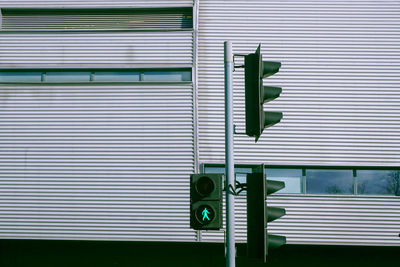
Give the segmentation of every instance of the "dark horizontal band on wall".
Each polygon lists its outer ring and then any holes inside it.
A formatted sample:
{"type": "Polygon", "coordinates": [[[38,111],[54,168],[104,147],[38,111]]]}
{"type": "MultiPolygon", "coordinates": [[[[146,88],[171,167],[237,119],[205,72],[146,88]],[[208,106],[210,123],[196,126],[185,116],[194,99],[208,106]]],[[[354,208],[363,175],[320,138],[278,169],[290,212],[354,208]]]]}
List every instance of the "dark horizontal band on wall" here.
{"type": "Polygon", "coordinates": [[[0,83],[36,83],[40,84],[47,83],[114,83],[148,82],[192,82],[192,74],[191,69],[63,69],[38,69],[10,70],[3,69],[5,70],[0,70],[0,83]]]}
{"type": "Polygon", "coordinates": [[[86,9],[19,9],[7,8],[1,10],[2,16],[1,31],[41,31],[115,31],[127,30],[132,31],[160,31],[183,30],[192,30],[193,26],[193,16],[191,7],[179,7],[177,8],[114,8],[106,9],[102,8],[86,9]]]}
{"type": "MultiPolygon", "coordinates": [[[[285,183],[285,188],[278,193],[281,194],[300,194],[313,195],[374,196],[396,197],[400,196],[400,170],[398,167],[394,168],[386,168],[382,169],[349,167],[345,168],[336,168],[332,166],[316,167],[310,168],[303,166],[265,166],[266,179],[281,181],[285,183]]],[[[235,165],[235,179],[240,183],[247,183],[247,174],[254,172],[259,165],[235,165]]],[[[205,173],[225,173],[225,169],[224,165],[212,164],[202,164],[202,171],[205,173]]]]}

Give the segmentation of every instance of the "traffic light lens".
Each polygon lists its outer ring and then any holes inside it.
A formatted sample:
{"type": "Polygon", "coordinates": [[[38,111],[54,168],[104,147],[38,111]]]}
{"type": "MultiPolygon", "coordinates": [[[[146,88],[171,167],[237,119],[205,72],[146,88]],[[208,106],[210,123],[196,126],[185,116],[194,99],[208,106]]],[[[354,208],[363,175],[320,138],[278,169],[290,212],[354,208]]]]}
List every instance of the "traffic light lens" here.
{"type": "Polygon", "coordinates": [[[204,176],[200,178],[199,179],[196,184],[196,189],[198,193],[202,196],[207,196],[211,194],[214,191],[215,187],[214,182],[209,177],[205,176],[204,176]]]}
{"type": "Polygon", "coordinates": [[[206,225],[212,222],[215,216],[215,212],[213,208],[211,206],[207,205],[201,205],[196,211],[196,218],[199,223],[203,225],[206,225]]]}

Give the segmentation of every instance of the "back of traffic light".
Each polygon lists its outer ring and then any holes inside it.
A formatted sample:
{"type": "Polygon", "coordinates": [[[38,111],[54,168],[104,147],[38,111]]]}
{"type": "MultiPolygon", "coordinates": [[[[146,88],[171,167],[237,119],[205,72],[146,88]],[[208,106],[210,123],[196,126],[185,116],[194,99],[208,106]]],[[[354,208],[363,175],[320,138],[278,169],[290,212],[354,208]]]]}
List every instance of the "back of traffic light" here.
{"type": "Polygon", "coordinates": [[[255,137],[255,141],[257,142],[265,127],[269,127],[279,122],[283,116],[281,112],[267,112],[263,110],[263,104],[276,98],[279,96],[282,90],[280,87],[264,86],[263,83],[263,79],[278,72],[281,66],[280,62],[263,61],[261,53],[261,43],[255,52],[245,56],[244,66],[245,70],[245,106],[246,128],[246,135],[255,137]]]}
{"type": "Polygon", "coordinates": [[[285,209],[276,207],[267,206],[266,197],[284,188],[285,186],[284,182],[271,180],[266,180],[264,169],[264,165],[260,165],[262,167],[252,174],[247,174],[247,182],[246,180],[247,188],[247,253],[249,258],[258,259],[262,259],[265,263],[269,249],[280,247],[286,243],[286,239],[284,236],[272,235],[268,234],[268,225],[267,223],[275,220],[285,215],[286,213],[285,209]]]}
{"type": "Polygon", "coordinates": [[[190,178],[190,223],[192,229],[199,230],[219,230],[222,226],[222,174],[192,174],[190,178]]]}

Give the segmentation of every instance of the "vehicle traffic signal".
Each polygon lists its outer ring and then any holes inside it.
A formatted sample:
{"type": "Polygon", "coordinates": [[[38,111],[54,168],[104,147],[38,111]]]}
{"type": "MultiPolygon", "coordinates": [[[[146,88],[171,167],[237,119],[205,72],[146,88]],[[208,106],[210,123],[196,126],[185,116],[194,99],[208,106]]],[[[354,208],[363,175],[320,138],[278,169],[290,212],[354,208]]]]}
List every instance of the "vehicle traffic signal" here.
{"type": "Polygon", "coordinates": [[[191,228],[198,230],[219,230],[222,226],[222,174],[192,174],[190,178],[190,222],[191,228]]]}
{"type": "Polygon", "coordinates": [[[266,179],[264,171],[264,165],[261,165],[261,170],[257,170],[257,172],[251,174],[247,174],[247,253],[249,258],[266,260],[268,254],[268,250],[286,244],[286,238],[283,236],[273,235],[269,235],[268,232],[267,222],[273,221],[281,217],[286,214],[285,209],[281,208],[267,206],[266,201],[266,197],[285,187],[285,182],[270,180],[266,179]]]}
{"type": "Polygon", "coordinates": [[[282,112],[265,112],[263,109],[263,104],[280,96],[282,89],[279,87],[263,86],[263,79],[278,72],[281,66],[281,62],[262,61],[262,56],[260,52],[261,44],[260,44],[255,52],[245,56],[244,66],[245,70],[245,106],[246,128],[246,134],[249,136],[254,136],[256,143],[265,128],[273,125],[279,122],[282,118],[282,112]]]}

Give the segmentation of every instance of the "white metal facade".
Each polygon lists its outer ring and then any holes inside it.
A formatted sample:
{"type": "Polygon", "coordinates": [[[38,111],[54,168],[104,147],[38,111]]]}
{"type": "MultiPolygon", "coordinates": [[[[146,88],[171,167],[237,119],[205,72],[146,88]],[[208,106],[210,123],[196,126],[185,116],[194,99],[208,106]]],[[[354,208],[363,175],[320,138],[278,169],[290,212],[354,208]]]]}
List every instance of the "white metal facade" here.
{"type": "MultiPolygon", "coordinates": [[[[235,136],[235,156],[239,163],[260,163],[290,165],[394,166],[400,165],[400,90],[400,19],[400,4],[396,1],[238,1],[206,1],[200,1],[199,42],[199,114],[200,162],[223,162],[224,152],[223,95],[223,40],[232,40],[234,53],[244,54],[254,52],[260,42],[265,60],[283,62],[279,73],[265,80],[264,84],[281,86],[283,90],[281,97],[265,105],[266,110],[283,111],[284,116],[281,122],[265,131],[257,143],[245,136],[235,136]]],[[[244,131],[244,104],[243,69],[237,69],[235,73],[235,122],[240,132],[244,131]]],[[[238,63],[242,62],[238,56],[238,63]]]]}
{"type": "MultiPolygon", "coordinates": [[[[0,85],[0,238],[13,238],[192,241],[197,240],[196,232],[189,228],[189,174],[196,170],[198,163],[224,163],[223,41],[232,40],[234,53],[244,54],[253,52],[261,42],[264,59],[282,61],[281,71],[264,84],[282,86],[283,92],[279,98],[268,105],[268,110],[282,111],[284,115],[282,122],[266,130],[256,145],[248,136],[235,136],[235,163],[259,163],[283,165],[344,166],[398,166],[400,162],[399,143],[400,123],[400,32],[400,4],[396,1],[325,1],[321,0],[279,1],[200,0],[195,2],[200,12],[194,14],[194,31],[138,32],[0,32],[0,68],[126,68],[194,67],[193,84],[57,85],[0,85]]],[[[290,244],[400,245],[400,201],[395,197],[351,197],[281,195],[270,199],[272,204],[286,208],[287,215],[271,225],[272,232],[285,235],[290,244]]],[[[191,7],[194,1],[73,0],[59,1],[0,0],[0,8],[114,8],[191,7]]],[[[244,132],[244,103],[243,70],[237,69],[234,74],[235,123],[239,132],[244,132]]],[[[237,218],[237,241],[246,242],[246,206],[244,197],[238,197],[236,208],[237,218]]],[[[204,232],[199,236],[202,241],[223,242],[223,230],[204,232]]],[[[238,56],[237,65],[243,62],[238,56]]]]}
{"type": "MultiPolygon", "coordinates": [[[[283,91],[280,97],[264,106],[266,110],[283,112],[283,120],[273,127],[266,129],[257,143],[251,137],[235,135],[235,163],[318,166],[399,166],[400,160],[400,108],[400,5],[398,1],[330,1],[314,0],[286,1],[238,0],[228,1],[202,0],[199,9],[199,81],[198,85],[199,117],[199,160],[203,163],[224,163],[224,111],[223,44],[227,39],[232,41],[234,54],[252,54],[261,42],[264,60],[283,62],[279,73],[264,80],[264,85],[281,86],[283,91]]],[[[386,197],[288,196],[282,195],[270,198],[270,203],[286,208],[288,214],[271,224],[271,232],[285,235],[289,244],[399,245],[400,213],[400,201],[398,197],[386,197]]],[[[235,123],[239,132],[244,132],[244,80],[243,69],[236,69],[234,76],[235,123]]],[[[243,241],[246,236],[246,211],[245,198],[239,197],[236,205],[238,240],[243,241]]],[[[210,232],[202,234],[202,239],[208,241],[223,240],[223,234],[210,232]]],[[[243,58],[236,57],[236,65],[243,64],[243,58]]]]}
{"type": "MultiPolygon", "coordinates": [[[[189,228],[189,175],[194,172],[195,160],[194,154],[193,87],[191,82],[172,83],[153,83],[125,84],[1,84],[0,92],[0,238],[52,239],[175,241],[196,241],[196,232],[189,228]]],[[[115,68],[191,68],[193,64],[193,30],[162,31],[76,31],[0,32],[0,67],[4,69],[37,69],[46,68],[51,70],[105,68],[111,71],[115,68]]],[[[131,1],[0,1],[0,8],[13,7],[33,8],[168,7],[191,7],[192,1],[131,1]]]]}

